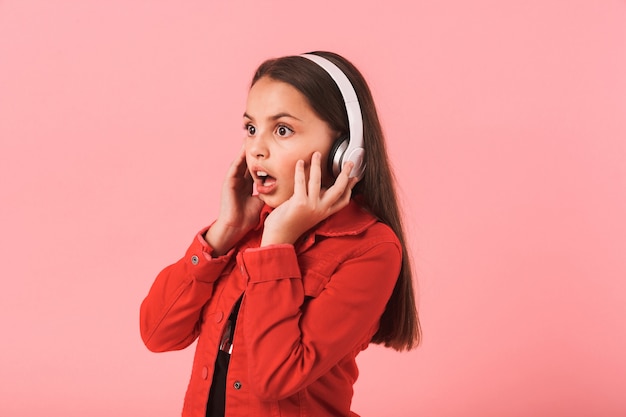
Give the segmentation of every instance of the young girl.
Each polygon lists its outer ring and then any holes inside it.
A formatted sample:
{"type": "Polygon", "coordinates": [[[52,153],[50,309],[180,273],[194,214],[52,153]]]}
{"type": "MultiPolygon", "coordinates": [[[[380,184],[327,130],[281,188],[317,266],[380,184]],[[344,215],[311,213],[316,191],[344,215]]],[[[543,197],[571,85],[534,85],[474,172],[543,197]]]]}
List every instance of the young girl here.
{"type": "Polygon", "coordinates": [[[146,347],[155,352],[183,349],[198,339],[192,371],[182,415],[192,417],[217,416],[356,416],[350,409],[357,374],[356,357],[371,341],[400,351],[411,349],[419,344],[420,330],[414,298],[411,269],[391,171],[380,126],[369,88],[359,71],[343,57],[326,51],[268,60],[257,69],[252,81],[244,114],[245,144],[229,169],[223,185],[218,219],[197,235],[181,260],[165,268],[157,277],[141,307],[141,334],[146,347]]]}

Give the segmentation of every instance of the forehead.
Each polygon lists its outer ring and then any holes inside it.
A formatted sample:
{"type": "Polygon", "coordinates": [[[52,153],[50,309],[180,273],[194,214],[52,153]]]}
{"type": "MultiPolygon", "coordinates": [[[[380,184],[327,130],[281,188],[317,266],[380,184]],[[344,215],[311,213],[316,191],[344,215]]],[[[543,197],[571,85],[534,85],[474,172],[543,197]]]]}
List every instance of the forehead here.
{"type": "Polygon", "coordinates": [[[290,84],[267,77],[262,77],[252,86],[248,94],[246,109],[246,113],[254,116],[253,112],[258,115],[274,114],[283,112],[312,113],[313,111],[304,95],[290,84]]]}

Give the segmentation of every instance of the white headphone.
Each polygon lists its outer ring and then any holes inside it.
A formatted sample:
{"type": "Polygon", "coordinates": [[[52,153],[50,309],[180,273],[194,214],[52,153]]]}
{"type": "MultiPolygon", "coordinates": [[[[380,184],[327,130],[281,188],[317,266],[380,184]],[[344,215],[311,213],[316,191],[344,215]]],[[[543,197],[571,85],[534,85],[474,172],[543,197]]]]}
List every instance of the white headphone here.
{"type": "Polygon", "coordinates": [[[339,67],[327,59],[318,55],[310,54],[303,54],[299,56],[309,59],[317,64],[321,67],[330,75],[337,85],[342,95],[347,112],[349,129],[349,136],[343,136],[337,140],[331,151],[329,158],[329,168],[332,174],[337,177],[341,171],[343,164],[348,161],[352,161],[354,165],[349,177],[356,177],[360,180],[362,178],[365,168],[363,141],[363,121],[360,107],[356,92],[353,86],[348,78],[339,67]]]}

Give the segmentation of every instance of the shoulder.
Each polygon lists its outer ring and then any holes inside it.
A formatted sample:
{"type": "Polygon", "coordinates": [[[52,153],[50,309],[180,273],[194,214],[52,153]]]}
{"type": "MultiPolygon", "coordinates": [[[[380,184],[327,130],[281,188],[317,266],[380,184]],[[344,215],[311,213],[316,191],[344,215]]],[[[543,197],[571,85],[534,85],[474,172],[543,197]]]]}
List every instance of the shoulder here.
{"type": "Polygon", "coordinates": [[[351,201],[350,204],[323,222],[314,230],[316,245],[327,247],[342,253],[355,255],[371,249],[376,246],[383,245],[389,251],[402,252],[400,242],[393,230],[370,212],[355,201],[351,201]]]}
{"type": "Polygon", "coordinates": [[[348,206],[318,226],[296,249],[306,295],[315,298],[330,283],[359,281],[359,288],[364,288],[363,280],[371,279],[374,286],[379,287],[381,281],[395,283],[402,263],[402,248],[399,240],[391,228],[382,222],[375,216],[352,201],[348,206]]]}

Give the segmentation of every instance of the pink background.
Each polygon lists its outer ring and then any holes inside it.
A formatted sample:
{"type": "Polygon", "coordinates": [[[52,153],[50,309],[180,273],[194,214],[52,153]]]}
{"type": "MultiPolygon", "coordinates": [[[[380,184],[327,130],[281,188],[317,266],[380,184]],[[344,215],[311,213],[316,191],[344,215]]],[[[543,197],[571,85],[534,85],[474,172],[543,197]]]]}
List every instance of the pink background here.
{"type": "Polygon", "coordinates": [[[372,86],[400,183],[419,282],[424,341],[420,350],[401,354],[373,346],[360,357],[361,376],[356,387],[354,410],[366,416],[626,416],[626,1],[519,0],[377,1],[190,1],[0,0],[0,251],[2,270],[0,297],[0,416],[179,416],[194,350],[154,355],[143,347],[138,332],[138,307],[159,269],[181,257],[196,231],[215,217],[221,180],[242,139],[241,116],[252,71],[265,58],[319,49],[339,51],[360,67],[372,86]]]}

